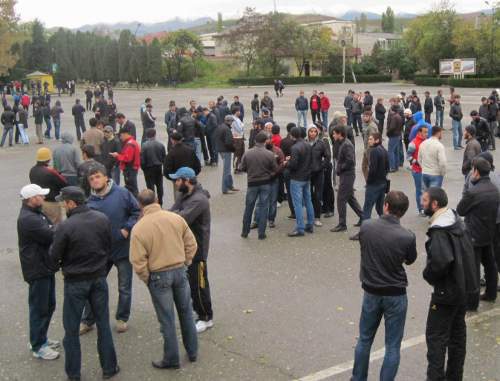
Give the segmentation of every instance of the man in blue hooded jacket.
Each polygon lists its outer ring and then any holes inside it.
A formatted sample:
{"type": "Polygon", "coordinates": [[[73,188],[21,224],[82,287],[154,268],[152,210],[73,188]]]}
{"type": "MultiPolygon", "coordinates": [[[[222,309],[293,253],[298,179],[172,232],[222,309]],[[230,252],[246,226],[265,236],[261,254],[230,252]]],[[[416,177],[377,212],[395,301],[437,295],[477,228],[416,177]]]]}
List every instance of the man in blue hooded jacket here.
{"type": "MultiPolygon", "coordinates": [[[[135,198],[126,188],[116,185],[112,180],[108,178],[105,169],[100,167],[95,167],[88,173],[87,178],[91,188],[91,194],[88,200],[88,206],[105,214],[111,222],[112,233],[111,256],[112,261],[109,265],[109,271],[114,264],[118,272],[118,283],[119,299],[115,317],[117,333],[122,333],[128,330],[127,323],[130,315],[132,294],[132,268],[129,258],[130,232],[140,216],[140,208],[135,198]]],[[[92,312],[87,303],[80,328],[80,334],[84,334],[92,329],[95,322],[92,312]]]]}

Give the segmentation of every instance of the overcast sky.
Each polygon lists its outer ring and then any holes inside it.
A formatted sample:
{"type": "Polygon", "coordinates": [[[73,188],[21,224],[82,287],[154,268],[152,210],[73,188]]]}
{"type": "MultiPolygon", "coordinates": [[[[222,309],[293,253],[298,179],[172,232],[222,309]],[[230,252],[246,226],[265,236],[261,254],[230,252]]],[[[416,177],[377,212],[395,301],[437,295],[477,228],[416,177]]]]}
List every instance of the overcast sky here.
{"type": "MultiPolygon", "coordinates": [[[[51,0],[47,1],[33,0],[18,0],[17,11],[24,22],[38,18],[48,27],[61,26],[73,28],[86,24],[91,24],[103,22],[112,23],[123,21],[138,21],[146,23],[165,21],[176,17],[193,19],[205,16],[216,18],[218,11],[228,18],[240,15],[247,6],[255,7],[258,12],[266,12],[273,9],[273,0],[149,0],[145,1],[103,0],[51,0]]],[[[396,12],[415,13],[422,13],[432,8],[436,1],[428,0],[413,2],[406,0],[391,0],[387,3],[380,0],[364,0],[357,2],[350,0],[276,0],[279,11],[295,13],[315,13],[331,15],[339,15],[351,9],[381,13],[390,5],[396,12]]],[[[483,0],[452,0],[458,12],[470,12],[487,8],[483,0]]]]}

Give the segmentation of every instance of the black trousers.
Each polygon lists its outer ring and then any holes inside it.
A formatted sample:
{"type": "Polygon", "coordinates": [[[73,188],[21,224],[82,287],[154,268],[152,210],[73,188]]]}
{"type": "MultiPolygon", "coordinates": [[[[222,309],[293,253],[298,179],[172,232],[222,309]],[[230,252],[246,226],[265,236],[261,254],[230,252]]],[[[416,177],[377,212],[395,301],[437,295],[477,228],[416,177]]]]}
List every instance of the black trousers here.
{"type": "Polygon", "coordinates": [[[207,131],[206,136],[207,143],[210,156],[210,163],[212,164],[216,164],[218,160],[218,156],[216,148],[215,135],[215,130],[211,130],[213,131],[207,131]]]}
{"type": "Polygon", "coordinates": [[[201,261],[197,262],[193,262],[188,268],[188,274],[194,311],[197,313],[199,320],[207,321],[213,319],[213,315],[209,283],[207,275],[207,265],[205,261],[201,261]]]}
{"type": "Polygon", "coordinates": [[[431,113],[425,113],[425,122],[429,123],[430,125],[431,123],[431,113]]]}
{"type": "Polygon", "coordinates": [[[92,110],[92,99],[88,99],[87,97],[86,102],[86,110],[88,111],[92,110]]]}
{"type": "Polygon", "coordinates": [[[286,197],[285,192],[285,183],[284,179],[283,174],[280,174],[278,178],[279,183],[278,187],[278,196],[277,200],[280,204],[281,203],[285,200],[286,197]]]}
{"type": "Polygon", "coordinates": [[[137,179],[138,171],[130,167],[126,167],[123,171],[124,181],[124,186],[137,198],[139,192],[138,191],[138,186],[137,179]]]}
{"type": "Polygon", "coordinates": [[[494,245],[495,249],[494,248],[495,254],[495,259],[497,267],[498,272],[500,272],[500,224],[499,222],[496,226],[497,230],[496,229],[497,232],[495,237],[495,241],[494,245]]]}
{"type": "Polygon", "coordinates": [[[358,217],[361,218],[362,214],[362,209],[354,194],[354,188],[355,174],[341,174],[339,177],[339,185],[337,197],[337,207],[339,215],[339,226],[347,226],[346,218],[347,210],[347,203],[351,207],[358,217]]]}
{"type": "Polygon", "coordinates": [[[77,140],[79,141],[81,140],[81,136],[86,130],[85,122],[83,117],[79,118],[75,118],[74,122],[75,122],[76,133],[77,135],[77,140]]]}
{"type": "Polygon", "coordinates": [[[147,188],[153,191],[155,191],[160,205],[163,205],[163,183],[162,166],[160,165],[143,169],[144,174],[147,188]],[[155,189],[156,186],[156,191],[155,189]]]}
{"type": "Polygon", "coordinates": [[[435,304],[431,302],[429,309],[426,328],[427,358],[428,362],[427,375],[427,381],[443,380],[452,381],[460,381],[463,377],[463,370],[466,353],[466,328],[465,317],[466,309],[464,305],[460,306],[451,305],[435,304]],[[448,359],[445,371],[445,364],[446,352],[448,355],[448,359]]]}
{"type": "Polygon", "coordinates": [[[310,181],[311,185],[311,194],[312,202],[314,210],[315,219],[320,219],[321,215],[323,195],[324,172],[322,171],[312,172],[310,181]]]}
{"type": "MultiPolygon", "coordinates": [[[[480,277],[480,265],[483,264],[486,283],[485,294],[489,299],[495,300],[497,296],[498,274],[493,245],[487,245],[489,246],[478,247],[474,247],[475,256],[476,262],[476,271],[477,281],[480,277]]],[[[479,303],[479,294],[477,294],[477,303],[479,303]]]]}
{"type": "Polygon", "coordinates": [[[383,134],[383,133],[385,118],[383,119],[378,119],[378,130],[381,135],[383,134]]]}
{"type": "Polygon", "coordinates": [[[335,208],[334,205],[334,192],[332,176],[333,169],[331,163],[324,171],[323,195],[322,213],[334,213],[335,208]]]}
{"type": "Polygon", "coordinates": [[[358,133],[362,133],[362,125],[361,114],[357,113],[353,113],[352,116],[353,127],[357,136],[360,134],[358,133]]]}
{"type": "MultiPolygon", "coordinates": [[[[317,121],[321,121],[321,114],[319,110],[315,111],[316,110],[311,110],[311,114],[313,123],[315,123],[317,121]]],[[[327,125],[326,127],[328,127],[327,125]]]]}
{"type": "Polygon", "coordinates": [[[287,200],[290,211],[291,216],[295,216],[294,208],[292,199],[291,195],[290,182],[290,178],[288,175],[284,175],[285,181],[285,185],[287,196],[287,200]]]}

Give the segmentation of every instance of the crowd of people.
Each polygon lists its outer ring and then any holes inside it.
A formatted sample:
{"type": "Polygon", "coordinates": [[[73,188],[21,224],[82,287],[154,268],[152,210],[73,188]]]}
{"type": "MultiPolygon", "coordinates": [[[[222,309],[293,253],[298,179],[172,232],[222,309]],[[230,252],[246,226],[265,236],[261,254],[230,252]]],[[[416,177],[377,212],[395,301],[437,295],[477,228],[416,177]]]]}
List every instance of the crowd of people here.
{"type": "MultiPolygon", "coordinates": [[[[416,237],[399,222],[409,208],[408,195],[392,189],[389,175],[407,164],[414,181],[417,213],[430,218],[424,279],[434,287],[426,328],[429,380],[462,379],[465,350],[465,311],[476,311],[480,301],[496,301],[500,263],[500,174],[495,172],[492,154],[498,133],[498,93],[494,90],[471,115],[471,120],[462,136],[463,115],[459,95],[452,88],[446,101],[440,89],[433,99],[428,91],[422,104],[416,91],[391,97],[387,110],[381,97],[375,101],[369,90],[359,94],[350,89],[343,102],[344,111],[335,111],[329,121],[330,100],[324,91],[315,91],[308,99],[302,90],[296,100],[297,123],[288,123],[284,134],[274,119],[274,102],[267,90],[261,99],[257,93],[251,101],[251,129],[245,126],[245,108],[236,95],[230,105],[223,95],[203,106],[191,99],[188,107],[179,107],[171,100],[163,121],[169,138],[166,146],[155,137],[162,122],[153,112],[153,101],[149,96],[139,108],[143,135],[114,102],[112,89],[98,86],[85,90],[86,107],[76,98],[72,111],[79,147],[73,144],[74,135],[60,131],[61,104],[49,109],[59,143],[53,151],[44,146],[37,151],[35,165],[29,172],[30,183],[21,190],[22,206],[18,221],[20,256],[24,278],[29,285],[30,341],[33,357],[50,360],[58,358],[59,343],[46,337],[55,304],[55,272],[62,268],[65,283],[63,308],[65,369],[69,379],[80,379],[81,358],[79,337],[97,326],[99,355],[105,379],[119,372],[109,320],[107,275],[113,266],[117,268],[119,298],[115,317],[117,333],[127,332],[132,300],[132,271],[138,275],[150,291],[165,343],[163,359],[152,363],[155,368],[179,368],[179,351],[175,332],[174,303],[179,317],[184,345],[190,361],[197,361],[197,334],[214,326],[207,267],[210,236],[210,196],[196,178],[205,166],[222,166],[221,189],[223,196],[237,193],[232,176],[246,174],[247,184],[241,235],[246,240],[254,228],[260,240],[267,239],[267,229],[277,227],[277,211],[286,200],[295,227],[288,237],[301,237],[324,225],[322,218],[333,218],[337,206],[338,222],[330,231],[335,233],[347,231],[347,204],[357,214],[359,231],[349,238],[361,242],[361,279],[364,296],[352,380],[367,380],[370,349],[382,316],[386,322],[386,352],[380,378],[390,381],[396,377],[408,303],[406,296],[407,279],[404,267],[416,261],[416,237]],[[454,150],[463,150],[464,194],[456,210],[450,208],[443,185],[448,165],[442,138],[444,111],[448,107],[452,125],[454,150]],[[361,170],[366,183],[363,207],[355,197],[356,144],[362,144],[361,170]],[[163,176],[173,183],[173,207],[164,210],[163,176]],[[485,294],[480,294],[480,266],[484,267],[485,294]],[[148,189],[139,191],[138,176],[141,169],[148,189]],[[371,219],[373,207],[380,218],[371,219]],[[92,113],[86,129],[86,112],[92,113]]],[[[19,110],[6,105],[2,118],[7,133],[18,121],[19,110]]],[[[37,129],[44,119],[38,115],[39,101],[32,107],[37,129]]],[[[51,138],[49,125],[43,137],[51,138]]]]}

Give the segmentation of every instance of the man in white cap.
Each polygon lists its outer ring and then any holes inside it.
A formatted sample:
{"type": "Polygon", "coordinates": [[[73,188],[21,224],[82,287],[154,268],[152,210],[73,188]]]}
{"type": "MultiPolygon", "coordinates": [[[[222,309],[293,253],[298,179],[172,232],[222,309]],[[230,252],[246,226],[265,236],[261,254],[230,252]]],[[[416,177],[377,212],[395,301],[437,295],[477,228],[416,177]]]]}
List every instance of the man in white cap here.
{"type": "Polygon", "coordinates": [[[35,184],[29,184],[22,188],[20,194],[22,201],[22,205],[17,224],[20,260],[24,280],[29,284],[28,300],[29,306],[30,346],[34,357],[45,360],[53,360],[59,358],[59,353],[54,349],[60,346],[59,342],[48,339],[47,333],[56,304],[54,272],[46,266],[46,258],[53,239],[54,227],[52,223],[42,212],[42,206],[45,196],[49,194],[50,189],[41,187],[35,184]]]}

